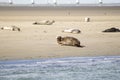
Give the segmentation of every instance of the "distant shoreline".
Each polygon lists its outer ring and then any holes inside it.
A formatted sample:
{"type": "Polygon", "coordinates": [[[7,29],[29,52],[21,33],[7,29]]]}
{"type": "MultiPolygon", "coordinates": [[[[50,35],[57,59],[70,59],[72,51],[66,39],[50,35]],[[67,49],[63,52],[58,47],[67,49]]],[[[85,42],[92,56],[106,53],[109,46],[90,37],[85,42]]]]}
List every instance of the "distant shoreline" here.
{"type": "Polygon", "coordinates": [[[34,7],[33,6],[37,7],[35,6],[40,7],[44,6],[53,7],[53,6],[60,7],[66,7],[64,6],[70,7],[79,6],[77,7],[81,6],[79,7],[84,6],[104,6],[102,7],[109,6],[120,6],[120,3],[104,3],[100,4],[98,3],[94,4],[80,3],[76,4],[78,3],[74,4],[76,3],[70,4],[59,4],[61,3],[56,4],[52,3],[44,4],[36,4],[38,3],[34,4],[30,3],[32,4],[18,4],[12,3],[14,4],[8,3],[0,3],[0,6],[16,6],[21,7],[26,6],[30,7],[30,6],[34,7]]]}
{"type": "Polygon", "coordinates": [[[41,9],[47,10],[45,9],[49,10],[47,9],[52,10],[57,10],[55,9],[59,10],[63,10],[66,9],[73,10],[73,9],[77,10],[75,9],[80,10],[84,9],[87,10],[85,9],[89,10],[87,9],[93,10],[94,8],[94,10],[98,9],[96,10],[103,9],[101,10],[110,9],[108,10],[112,9],[119,10],[120,8],[120,4],[119,6],[115,5],[117,6],[105,6],[101,5],[103,6],[99,5],[86,5],[88,4],[84,5],[1,5],[0,3],[0,10],[11,10],[9,9],[14,10],[34,10],[32,9],[37,10],[43,10],[41,9]]]}
{"type": "Polygon", "coordinates": [[[0,7],[120,7],[120,4],[1,4],[0,2],[0,7]]]}
{"type": "Polygon", "coordinates": [[[23,5],[25,6],[0,6],[0,16],[29,16],[27,15],[32,16],[113,16],[111,15],[119,16],[120,6],[27,6],[23,5]],[[6,13],[10,12],[9,13],[9,14],[6,13]]]}

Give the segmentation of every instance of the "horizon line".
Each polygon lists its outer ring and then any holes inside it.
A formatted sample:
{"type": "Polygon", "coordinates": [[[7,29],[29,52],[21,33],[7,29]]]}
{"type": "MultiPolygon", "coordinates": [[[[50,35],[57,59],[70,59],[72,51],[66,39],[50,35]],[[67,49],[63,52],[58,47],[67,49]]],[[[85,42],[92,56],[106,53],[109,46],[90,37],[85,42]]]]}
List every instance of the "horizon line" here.
{"type": "Polygon", "coordinates": [[[17,6],[22,6],[20,7],[25,6],[29,6],[27,7],[31,6],[35,7],[34,6],[38,7],[37,6],[39,7],[40,6],[47,6],[45,7],[50,6],[120,6],[120,3],[110,3],[96,4],[11,4],[7,3],[3,4],[4,3],[1,4],[0,2],[0,6],[12,6],[10,7],[14,6],[12,7],[17,6]]]}

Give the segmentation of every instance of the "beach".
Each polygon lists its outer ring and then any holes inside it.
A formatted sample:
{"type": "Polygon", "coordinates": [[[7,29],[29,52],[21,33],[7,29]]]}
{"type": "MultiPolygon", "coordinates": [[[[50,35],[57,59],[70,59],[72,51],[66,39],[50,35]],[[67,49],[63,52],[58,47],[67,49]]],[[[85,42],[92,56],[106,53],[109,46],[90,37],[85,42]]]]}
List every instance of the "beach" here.
{"type": "Polygon", "coordinates": [[[21,59],[27,59],[50,58],[69,57],[73,57],[94,56],[120,56],[120,34],[119,32],[111,33],[103,33],[102,31],[109,28],[114,27],[119,28],[120,30],[120,7],[86,7],[78,8],[80,7],[74,8],[70,8],[56,7],[58,8],[52,7],[49,8],[45,7],[30,8],[28,7],[0,7],[0,27],[3,26],[10,26],[14,25],[20,28],[21,30],[20,32],[16,31],[2,30],[0,30],[0,60],[21,59]],[[80,44],[86,47],[81,48],[69,46],[61,46],[57,44],[56,37],[60,35],[61,36],[71,36],[77,38],[82,43],[80,44]],[[56,20],[54,21],[56,22],[51,25],[34,25],[32,24],[36,21],[40,21],[41,20],[56,20]],[[62,30],[69,28],[77,28],[81,30],[81,34],[63,33],[62,30]],[[90,18],[90,22],[84,22],[85,17],[89,17],[90,18]]]}

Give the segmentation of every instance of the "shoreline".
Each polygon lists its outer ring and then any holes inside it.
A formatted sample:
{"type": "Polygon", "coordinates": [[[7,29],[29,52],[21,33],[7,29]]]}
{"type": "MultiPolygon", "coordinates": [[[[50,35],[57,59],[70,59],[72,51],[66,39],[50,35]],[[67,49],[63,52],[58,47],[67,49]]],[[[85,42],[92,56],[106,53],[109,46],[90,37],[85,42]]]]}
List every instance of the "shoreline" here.
{"type": "Polygon", "coordinates": [[[92,59],[96,58],[100,59],[98,58],[120,58],[120,56],[116,56],[118,55],[114,56],[110,55],[112,56],[83,56],[69,57],[56,57],[48,58],[50,57],[46,58],[31,58],[17,59],[0,59],[0,62],[5,61],[11,61],[9,62],[14,61],[29,61],[36,60],[34,61],[41,60],[51,60],[60,59],[64,59],[75,58],[79,58],[83,59],[94,58],[92,59]]]}

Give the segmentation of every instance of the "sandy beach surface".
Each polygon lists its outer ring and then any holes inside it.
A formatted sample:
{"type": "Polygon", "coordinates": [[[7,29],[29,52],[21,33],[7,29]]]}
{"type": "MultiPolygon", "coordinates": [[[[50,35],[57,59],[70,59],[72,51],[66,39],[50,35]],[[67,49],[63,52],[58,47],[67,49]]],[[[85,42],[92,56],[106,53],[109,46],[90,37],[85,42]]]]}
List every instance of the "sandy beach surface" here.
{"type": "Polygon", "coordinates": [[[76,9],[62,9],[58,12],[55,10],[49,10],[51,11],[38,9],[36,10],[30,10],[26,11],[26,9],[22,10],[23,9],[17,9],[17,10],[13,8],[9,9],[5,8],[0,8],[0,27],[5,26],[10,26],[14,25],[20,28],[21,30],[20,32],[16,31],[2,30],[0,30],[0,60],[19,59],[43,58],[48,58],[69,57],[90,56],[116,56],[120,55],[120,34],[119,32],[111,33],[103,33],[102,31],[108,28],[115,27],[120,29],[120,8],[100,8],[100,10],[96,8],[89,8],[92,10],[86,9],[88,8],[78,10],[76,9]],[[64,36],[71,36],[76,38],[80,40],[81,44],[81,45],[86,46],[82,48],[67,46],[61,46],[57,44],[56,37],[57,35],[64,36]],[[55,23],[52,25],[33,25],[32,23],[36,21],[40,21],[41,20],[55,20],[55,23]],[[64,33],[61,31],[67,28],[77,28],[81,30],[81,34],[64,33]],[[88,17],[90,18],[90,22],[84,22],[84,17],[88,17]]]}

